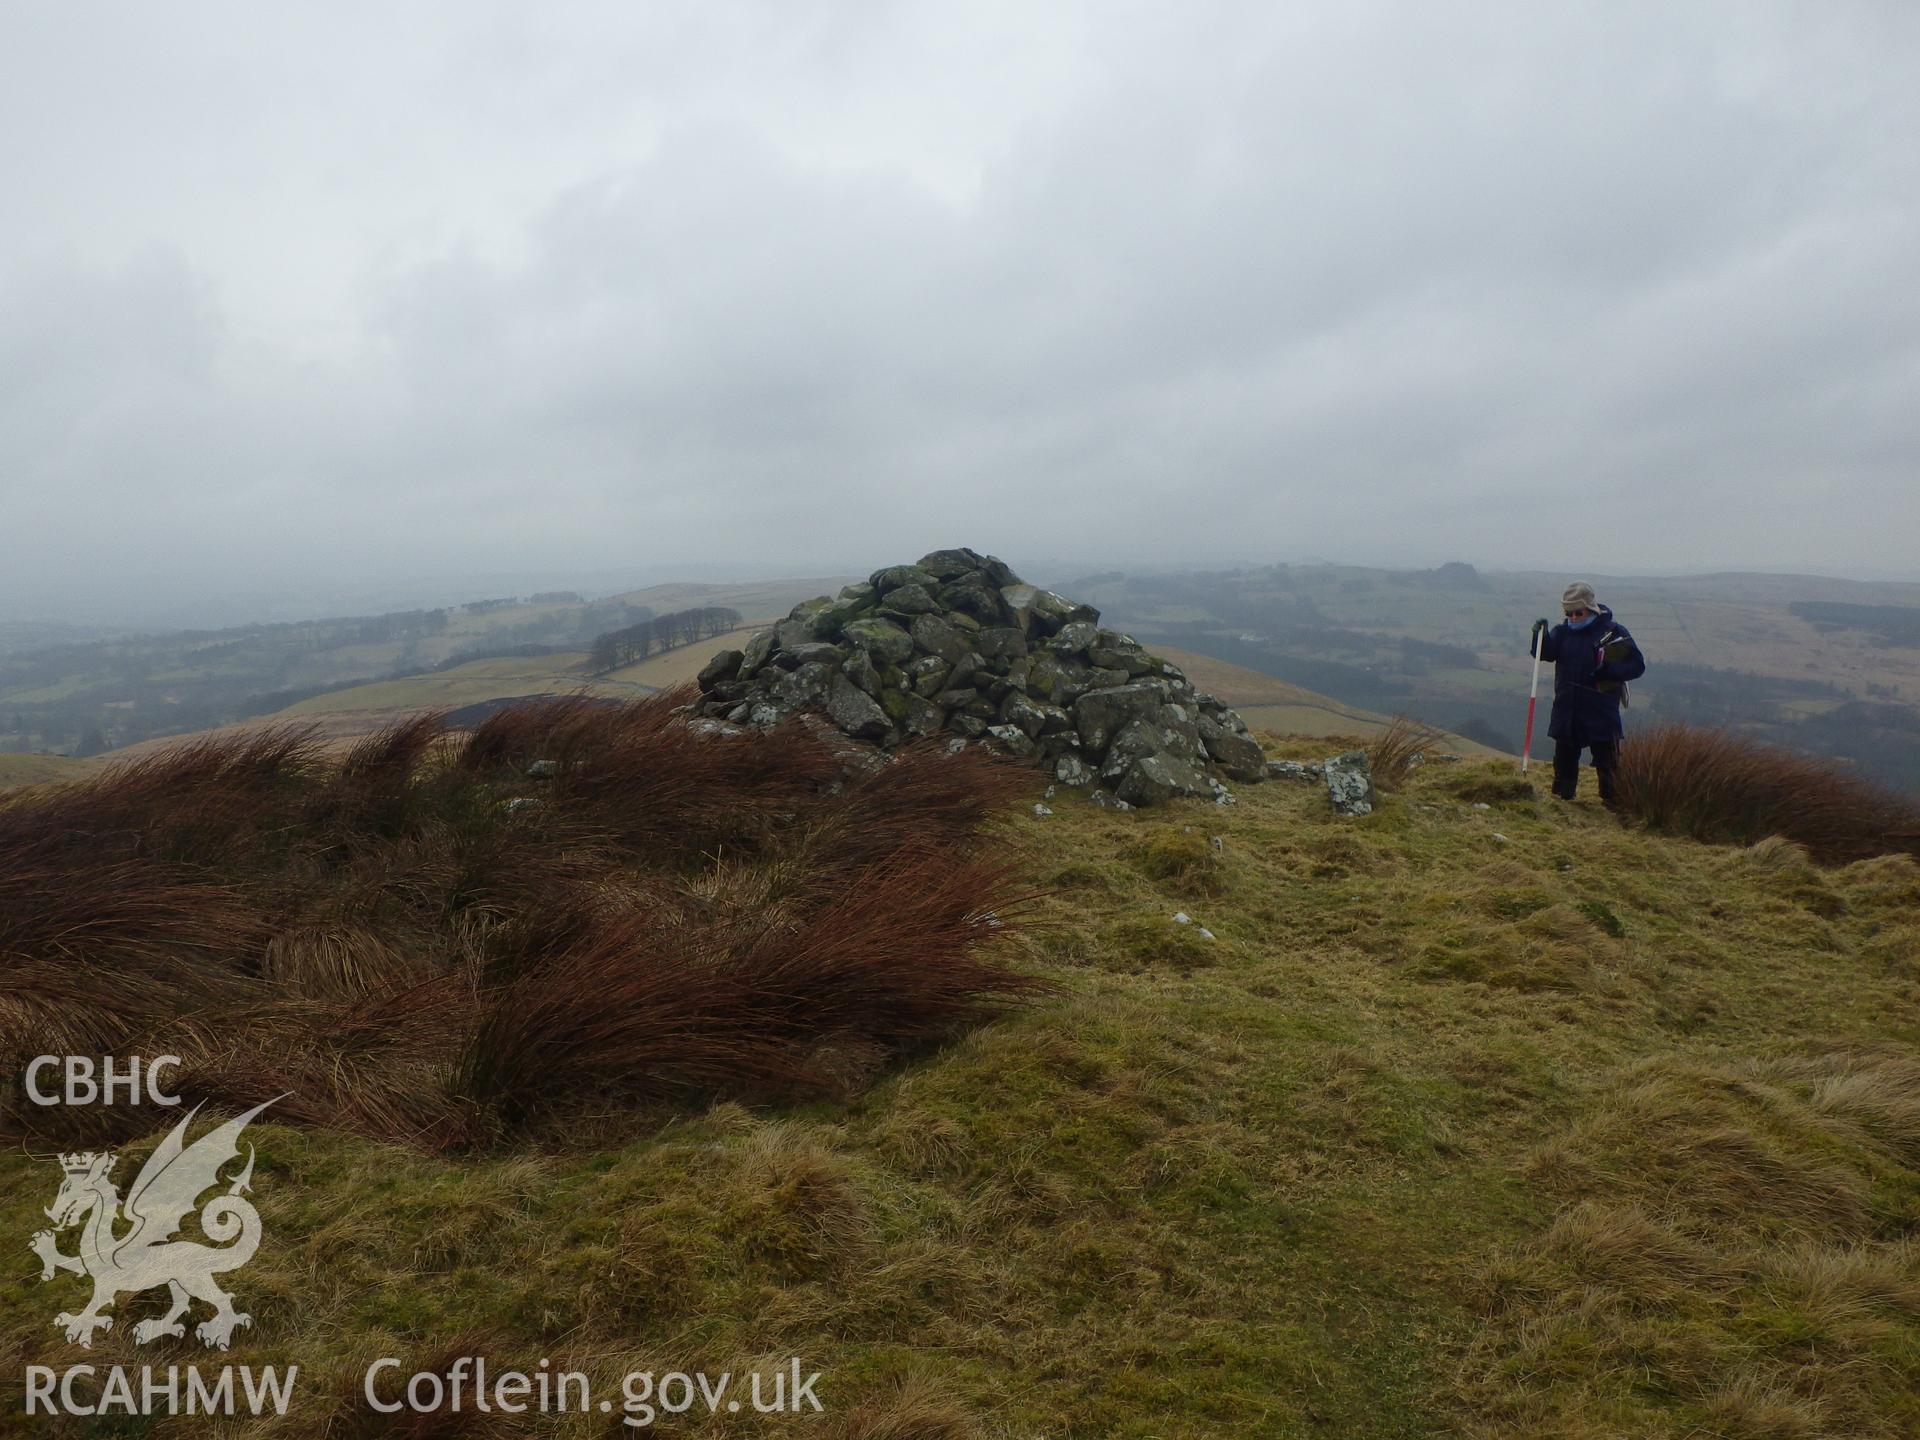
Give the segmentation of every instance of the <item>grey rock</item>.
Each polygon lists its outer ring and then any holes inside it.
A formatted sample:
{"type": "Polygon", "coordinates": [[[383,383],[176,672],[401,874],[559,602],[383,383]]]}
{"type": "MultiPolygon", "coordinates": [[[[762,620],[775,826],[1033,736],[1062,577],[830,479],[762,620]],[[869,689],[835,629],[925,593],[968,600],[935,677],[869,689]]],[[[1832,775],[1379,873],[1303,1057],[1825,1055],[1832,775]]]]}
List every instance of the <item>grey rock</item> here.
{"type": "Polygon", "coordinates": [[[1134,762],[1115,789],[1119,797],[1134,806],[1155,805],[1177,797],[1205,795],[1210,793],[1209,777],[1194,765],[1169,755],[1156,753],[1145,756],[1134,762]]]}
{"type": "Polygon", "coordinates": [[[1094,772],[1076,752],[1060,755],[1055,763],[1055,775],[1058,782],[1076,788],[1083,788],[1094,782],[1094,772]]]}
{"type": "Polygon", "coordinates": [[[1274,759],[1266,762],[1266,772],[1270,778],[1279,778],[1317,782],[1323,780],[1325,773],[1323,765],[1309,765],[1294,761],[1274,759]]]}
{"type": "Polygon", "coordinates": [[[1042,590],[1036,593],[1031,603],[1031,610],[1035,619],[1046,630],[1056,632],[1064,626],[1074,623],[1097,623],[1100,613],[1092,606],[1071,601],[1054,592],[1042,590]]]}
{"type": "Polygon", "coordinates": [[[1141,647],[1128,645],[1095,645],[1088,650],[1088,658],[1097,667],[1122,671],[1129,676],[1145,675],[1159,671],[1159,666],[1141,647]]]}
{"type": "Polygon", "coordinates": [[[718,651],[698,673],[697,683],[702,692],[710,692],[715,684],[734,679],[738,672],[744,655],[742,650],[729,648],[718,651]]]}
{"type": "Polygon", "coordinates": [[[841,668],[845,659],[844,651],[831,643],[820,641],[809,641],[788,648],[775,657],[777,663],[790,668],[812,663],[821,663],[835,669],[841,668]]]}
{"type": "Polygon", "coordinates": [[[1003,723],[1016,725],[1030,738],[1039,736],[1047,719],[1045,713],[1028,699],[1024,693],[1018,690],[1009,690],[1001,705],[999,717],[1003,723]]]}
{"type": "Polygon", "coordinates": [[[832,676],[826,699],[826,712],[840,730],[858,738],[877,738],[891,729],[891,721],[888,715],[874,699],[841,674],[832,676]]]}
{"type": "Polygon", "coordinates": [[[989,587],[984,581],[971,577],[942,587],[937,597],[946,608],[970,615],[984,625],[1000,625],[1005,618],[1004,609],[997,588],[989,587]]]}
{"type": "Polygon", "coordinates": [[[889,567],[875,572],[868,579],[877,595],[884,599],[893,591],[904,587],[917,586],[930,593],[940,584],[940,577],[920,565],[902,565],[889,567]]]}
{"type": "Polygon", "coordinates": [[[933,613],[937,608],[935,599],[926,586],[918,584],[908,584],[887,591],[882,604],[882,608],[895,614],[908,617],[933,613]]]}
{"type": "Polygon", "coordinates": [[[1018,726],[1010,724],[999,724],[987,727],[986,734],[1001,743],[1010,753],[1020,756],[1029,756],[1035,754],[1037,748],[1032,738],[1018,726]]]}
{"type": "Polygon", "coordinates": [[[1120,685],[1090,691],[1075,701],[1072,710],[1075,727],[1085,748],[1097,752],[1105,750],[1112,737],[1132,719],[1157,714],[1163,703],[1158,692],[1145,685],[1120,685]]]}
{"type": "Polygon", "coordinates": [[[776,635],[773,629],[759,631],[749,639],[743,649],[741,662],[736,673],[738,679],[749,679],[765,664],[776,643],[776,635]]]}
{"type": "Polygon", "coordinates": [[[912,643],[920,650],[937,657],[951,665],[958,665],[973,648],[970,639],[948,620],[939,616],[930,615],[917,618],[912,622],[910,636],[912,643]]]}
{"type": "Polygon", "coordinates": [[[550,759],[539,759],[529,764],[525,772],[529,778],[540,779],[553,779],[560,773],[560,763],[550,759]]]}
{"type": "Polygon", "coordinates": [[[777,699],[771,697],[752,704],[746,718],[750,725],[759,729],[770,729],[793,713],[792,708],[777,699]]]}
{"type": "Polygon", "coordinates": [[[910,633],[891,621],[875,617],[852,621],[844,627],[843,635],[848,642],[868,652],[875,662],[899,665],[909,659],[914,651],[914,641],[910,633]]]}
{"type": "Polygon", "coordinates": [[[1048,642],[1050,649],[1059,654],[1084,654],[1098,641],[1099,629],[1090,621],[1076,621],[1065,624],[1048,642]]]}
{"type": "Polygon", "coordinates": [[[1010,661],[1028,654],[1026,638],[1019,629],[1008,626],[990,626],[982,629],[975,640],[975,647],[981,655],[990,661],[1010,661]]]}
{"type": "Polygon", "coordinates": [[[1265,777],[1267,759],[1259,744],[1248,735],[1230,729],[1211,716],[1202,714],[1197,723],[1197,729],[1208,755],[1230,778],[1251,783],[1265,777]]]}
{"type": "Polygon", "coordinates": [[[776,685],[776,694],[792,709],[796,710],[819,704],[824,700],[836,675],[834,668],[816,660],[803,665],[783,677],[776,685]]]}
{"type": "Polygon", "coordinates": [[[1363,816],[1371,813],[1376,802],[1369,759],[1364,750],[1353,750],[1335,757],[1325,763],[1325,779],[1330,800],[1337,813],[1353,816],[1363,816]]]}
{"type": "Polygon", "coordinates": [[[952,672],[952,665],[937,655],[928,654],[915,657],[902,667],[908,684],[921,697],[930,697],[948,687],[947,680],[952,672]]]}
{"type": "Polygon", "coordinates": [[[847,678],[869,696],[877,696],[882,686],[879,671],[866,651],[856,647],[849,647],[842,668],[847,678]]]}
{"type": "Polygon", "coordinates": [[[900,724],[907,734],[917,736],[931,736],[945,728],[946,712],[935,703],[913,692],[907,692],[904,696],[905,715],[900,724]]]}
{"type": "Polygon", "coordinates": [[[987,557],[967,548],[932,551],[920,559],[915,567],[942,581],[981,571],[984,567],[987,557]]]}

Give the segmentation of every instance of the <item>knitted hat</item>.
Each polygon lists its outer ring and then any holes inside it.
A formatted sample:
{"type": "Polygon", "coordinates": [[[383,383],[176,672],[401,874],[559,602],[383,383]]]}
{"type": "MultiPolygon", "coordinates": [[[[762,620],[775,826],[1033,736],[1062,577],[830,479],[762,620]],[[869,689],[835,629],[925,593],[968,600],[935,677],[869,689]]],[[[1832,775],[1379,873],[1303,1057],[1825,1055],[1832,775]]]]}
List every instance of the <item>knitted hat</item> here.
{"type": "Polygon", "coordinates": [[[1591,584],[1581,581],[1570,584],[1563,593],[1563,611],[1569,613],[1575,609],[1584,608],[1591,611],[1597,608],[1595,593],[1591,584]]]}

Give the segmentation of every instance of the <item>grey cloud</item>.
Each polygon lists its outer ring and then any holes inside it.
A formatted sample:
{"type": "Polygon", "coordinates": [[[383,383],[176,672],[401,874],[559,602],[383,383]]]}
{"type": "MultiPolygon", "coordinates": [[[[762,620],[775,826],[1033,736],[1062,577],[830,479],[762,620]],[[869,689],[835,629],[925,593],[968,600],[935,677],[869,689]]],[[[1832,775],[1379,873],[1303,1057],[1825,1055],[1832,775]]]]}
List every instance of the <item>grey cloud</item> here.
{"type": "MultiPolygon", "coordinates": [[[[440,179],[442,215],[425,224],[393,200],[410,164],[462,150],[457,139],[409,140],[393,171],[338,189],[324,250],[289,257],[289,283],[342,273],[312,344],[257,320],[229,245],[149,245],[127,258],[0,259],[0,481],[33,524],[3,540],[0,605],[74,594],[419,571],[630,567],[636,583],[697,563],[854,569],[941,542],[1139,562],[1289,558],[1567,565],[1594,570],[1912,567],[1920,432],[1911,398],[1920,358],[1920,186],[1910,166],[1920,128],[1905,78],[1920,46],[1899,6],[1510,9],[1486,6],[1166,9],[1061,11],[1008,108],[969,130],[959,100],[995,103],[990,17],[960,47],[972,69],[956,77],[928,50],[945,10],[904,10],[883,30],[863,7],[720,9],[695,22],[688,66],[662,63],[660,25],[599,11],[612,42],[568,28],[524,36],[447,11],[431,70],[435,103],[475,127],[474,164],[499,158],[507,203],[440,179]],[[639,50],[644,116],[615,102],[616,57],[639,50]],[[1616,519],[1584,533],[1544,519],[1577,494],[1616,519]],[[586,170],[528,164],[548,109],[555,144],[586,170]],[[742,69],[721,55],[741,26],[771,47],[742,69]],[[578,139],[600,114],[635,138],[596,148],[578,139]],[[848,125],[895,106],[905,139],[848,125]],[[420,235],[467,216],[467,236],[423,246],[420,235]]],[[[320,177],[287,179],[294,207],[327,208],[320,177]]],[[[317,45],[367,38],[305,17],[317,45]]]]}

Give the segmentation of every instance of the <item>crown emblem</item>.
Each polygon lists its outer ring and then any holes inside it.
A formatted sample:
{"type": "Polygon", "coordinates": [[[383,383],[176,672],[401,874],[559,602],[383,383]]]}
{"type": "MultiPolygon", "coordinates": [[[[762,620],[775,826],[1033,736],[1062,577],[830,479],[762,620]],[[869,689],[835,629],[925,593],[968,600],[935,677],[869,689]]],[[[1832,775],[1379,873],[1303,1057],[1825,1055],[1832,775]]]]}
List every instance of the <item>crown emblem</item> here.
{"type": "Polygon", "coordinates": [[[98,1152],[85,1152],[63,1153],[59,1156],[59,1162],[64,1172],[71,1175],[82,1175],[89,1172],[99,1157],[98,1152]]]}

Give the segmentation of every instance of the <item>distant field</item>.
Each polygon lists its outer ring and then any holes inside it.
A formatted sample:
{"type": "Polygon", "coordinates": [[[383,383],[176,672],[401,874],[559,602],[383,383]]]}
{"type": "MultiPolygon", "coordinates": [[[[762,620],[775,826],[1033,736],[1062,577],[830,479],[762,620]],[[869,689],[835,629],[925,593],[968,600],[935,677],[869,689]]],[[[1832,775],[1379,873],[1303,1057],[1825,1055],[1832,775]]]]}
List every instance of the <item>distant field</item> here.
{"type": "Polygon", "coordinates": [[[715,654],[724,649],[741,647],[753,633],[774,623],[773,617],[745,621],[731,632],[655,656],[645,661],[611,672],[602,679],[608,682],[665,689],[694,680],[700,671],[715,654]]]}
{"type": "Polygon", "coordinates": [[[865,579],[865,575],[832,577],[803,577],[734,584],[675,583],[659,585],[624,593],[610,598],[633,605],[650,607],[657,615],[706,605],[733,608],[744,615],[784,616],[797,602],[823,595],[834,595],[847,584],[865,579]]]}
{"type": "Polygon", "coordinates": [[[457,706],[500,697],[591,687],[583,669],[585,652],[566,652],[552,656],[482,659],[441,672],[367,684],[327,693],[290,706],[270,718],[283,720],[319,716],[342,711],[406,711],[457,706]]]}
{"type": "MultiPolygon", "coordinates": [[[[1152,652],[1179,666],[1199,689],[1210,692],[1235,708],[1251,728],[1281,735],[1314,737],[1356,735],[1367,739],[1382,732],[1391,722],[1389,717],[1341,703],[1289,683],[1234,664],[1157,644],[1152,652]]],[[[1472,756],[1496,756],[1502,753],[1458,736],[1447,735],[1445,744],[1454,753],[1472,756]]]]}
{"type": "Polygon", "coordinates": [[[61,755],[0,753],[0,789],[77,778],[98,767],[98,761],[91,759],[80,759],[61,755]]]}

